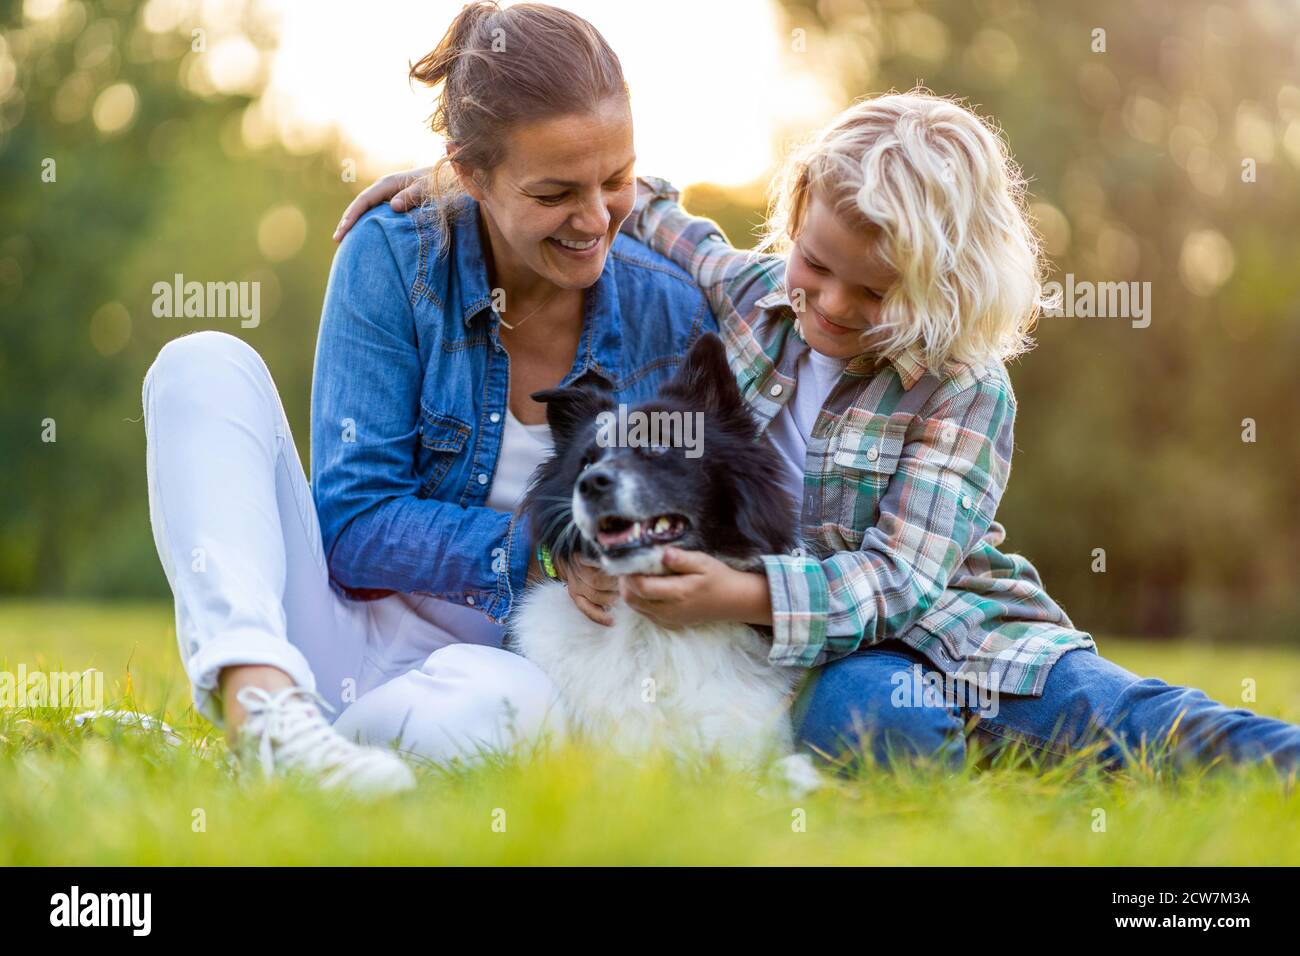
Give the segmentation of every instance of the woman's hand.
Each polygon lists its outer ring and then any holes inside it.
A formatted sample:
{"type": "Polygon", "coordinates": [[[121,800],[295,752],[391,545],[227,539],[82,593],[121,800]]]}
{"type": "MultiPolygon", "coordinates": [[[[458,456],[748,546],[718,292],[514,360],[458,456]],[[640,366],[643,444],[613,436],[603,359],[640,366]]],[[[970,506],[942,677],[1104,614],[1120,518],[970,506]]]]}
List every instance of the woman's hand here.
{"type": "Polygon", "coordinates": [[[704,553],[669,547],[664,550],[663,562],[668,575],[629,575],[619,579],[619,591],[628,605],[662,626],[674,629],[717,621],[736,621],[753,624],[771,625],[770,589],[763,573],[739,571],[704,553]]]}
{"type": "Polygon", "coordinates": [[[367,210],[386,200],[395,211],[403,212],[420,205],[426,196],[426,185],[430,167],[426,167],[387,175],[381,178],[368,187],[353,200],[347,208],[333,235],[334,241],[338,242],[367,210]]]}
{"type": "Polygon", "coordinates": [[[555,560],[556,572],[565,583],[571,598],[580,611],[592,621],[605,626],[613,626],[612,605],[619,597],[618,584],[613,577],[603,572],[599,564],[579,554],[573,564],[555,560]]]}

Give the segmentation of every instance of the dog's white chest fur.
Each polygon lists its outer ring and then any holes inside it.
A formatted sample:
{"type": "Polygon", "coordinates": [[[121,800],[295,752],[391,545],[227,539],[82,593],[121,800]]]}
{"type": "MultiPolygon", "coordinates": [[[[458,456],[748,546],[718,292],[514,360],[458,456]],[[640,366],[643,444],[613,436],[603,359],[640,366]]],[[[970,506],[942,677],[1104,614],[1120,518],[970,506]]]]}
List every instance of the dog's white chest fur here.
{"type": "Polygon", "coordinates": [[[800,672],[795,669],[774,667],[767,660],[767,641],[745,624],[722,623],[673,631],[659,627],[621,602],[613,607],[614,625],[610,628],[592,622],[578,610],[561,582],[547,582],[531,587],[523,597],[511,627],[517,649],[544,670],[558,687],[569,730],[628,753],[662,746],[677,751],[717,752],[745,763],[757,763],[765,757],[789,753],[792,744],[787,700],[800,672]]]}

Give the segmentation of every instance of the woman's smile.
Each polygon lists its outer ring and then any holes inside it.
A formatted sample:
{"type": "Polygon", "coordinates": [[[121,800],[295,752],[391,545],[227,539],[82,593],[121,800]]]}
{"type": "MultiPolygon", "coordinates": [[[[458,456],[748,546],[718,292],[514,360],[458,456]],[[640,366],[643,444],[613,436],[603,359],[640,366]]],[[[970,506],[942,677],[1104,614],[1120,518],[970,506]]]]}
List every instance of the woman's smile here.
{"type": "Polygon", "coordinates": [[[599,256],[602,252],[602,240],[605,236],[598,236],[590,239],[582,240],[565,239],[554,237],[548,237],[547,242],[555,249],[565,256],[584,260],[599,256]]]}

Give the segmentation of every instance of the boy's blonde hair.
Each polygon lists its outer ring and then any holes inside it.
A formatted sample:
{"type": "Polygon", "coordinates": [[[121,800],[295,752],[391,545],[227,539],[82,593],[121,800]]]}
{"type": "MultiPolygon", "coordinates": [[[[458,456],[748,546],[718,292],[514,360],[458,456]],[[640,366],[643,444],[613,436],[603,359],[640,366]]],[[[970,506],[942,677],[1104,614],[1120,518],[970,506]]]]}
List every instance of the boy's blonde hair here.
{"type": "Polygon", "coordinates": [[[790,156],[773,186],[771,213],[759,249],[783,252],[799,236],[813,191],[850,227],[880,230],[880,253],[900,278],[883,296],[881,339],[875,348],[890,357],[915,348],[927,368],[938,371],[950,363],[985,364],[1014,357],[1032,347],[1031,331],[1042,303],[1042,247],[1024,206],[1024,181],[997,130],[960,104],[920,89],[865,99],[848,108],[790,156]]]}

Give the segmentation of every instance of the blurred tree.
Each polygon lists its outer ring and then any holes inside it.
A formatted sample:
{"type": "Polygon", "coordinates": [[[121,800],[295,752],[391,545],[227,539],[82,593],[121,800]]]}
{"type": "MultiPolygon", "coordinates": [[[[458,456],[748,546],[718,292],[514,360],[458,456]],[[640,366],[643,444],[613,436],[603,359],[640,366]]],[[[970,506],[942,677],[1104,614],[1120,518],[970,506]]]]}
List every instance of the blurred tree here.
{"type": "Polygon", "coordinates": [[[328,233],[355,187],[343,181],[331,149],[298,157],[271,143],[254,101],[264,66],[245,91],[227,94],[211,50],[235,37],[263,58],[275,41],[254,4],[226,5],[223,21],[147,24],[145,10],[129,0],[87,3],[70,0],[39,20],[7,3],[0,41],[0,293],[5,342],[0,361],[5,400],[0,406],[5,506],[0,512],[0,593],[120,596],[167,594],[148,526],[140,388],[146,369],[164,341],[201,328],[216,328],[246,338],[264,355],[277,379],[305,461],[314,330],[334,249],[328,233]],[[260,324],[244,328],[239,317],[198,319],[155,317],[153,287],[178,275],[201,282],[260,282],[260,324]]]}
{"type": "MultiPolygon", "coordinates": [[[[1200,0],[1031,5],[1013,0],[781,0],[795,66],[833,78],[843,100],[924,82],[937,93],[959,96],[999,123],[1031,181],[1033,208],[1060,279],[1150,282],[1153,300],[1149,327],[1123,319],[1042,318],[1038,349],[1011,369],[1020,402],[1014,476],[1001,510],[1010,548],[1027,554],[1080,626],[1098,632],[1294,638],[1299,624],[1300,504],[1296,357],[1300,352],[1300,238],[1293,227],[1300,201],[1300,9],[1264,0],[1234,6],[1200,0]]],[[[0,406],[0,594],[166,595],[147,521],[140,381],[162,342],[208,326],[245,337],[265,356],[280,386],[304,459],[314,332],[333,250],[328,232],[356,185],[341,181],[338,143],[292,151],[280,146],[258,96],[275,36],[253,2],[224,4],[220,23],[195,20],[188,4],[113,0],[0,4],[0,367],[5,400],[0,406]],[[259,281],[263,312],[257,328],[241,328],[237,319],[155,318],[152,286],[177,274],[198,281],[259,281]],[[224,77],[208,52],[224,42],[239,43],[249,76],[224,77]]],[[[688,207],[716,219],[738,244],[750,245],[764,212],[764,182],[742,190],[697,184],[685,192],[688,207]]]]}
{"type": "Polygon", "coordinates": [[[1295,637],[1300,620],[1300,501],[1296,358],[1300,341],[1300,242],[1293,225],[1300,208],[1300,7],[1264,1],[1230,5],[1205,0],[1033,4],[1010,0],[890,0],[782,0],[794,61],[837,79],[843,100],[923,84],[939,94],[959,97],[1000,126],[1031,181],[1032,206],[1054,261],[1053,279],[1151,283],[1151,318],[1145,329],[1123,318],[1042,318],[1038,350],[1011,369],[1020,404],[1014,477],[1000,513],[1013,548],[1029,556],[1080,626],[1101,632],[1295,637]],[[1243,441],[1245,418],[1257,423],[1256,441],[1243,441]],[[1105,551],[1105,573],[1095,571],[1097,548],[1105,551]]]}

